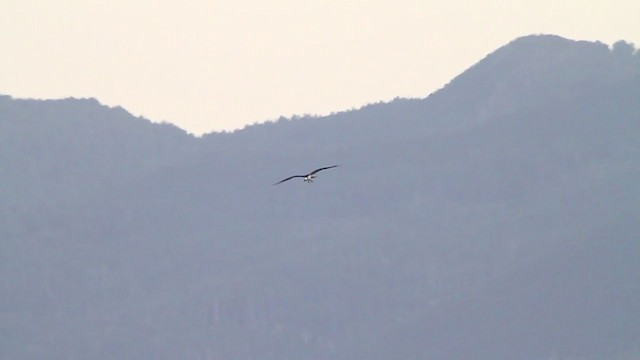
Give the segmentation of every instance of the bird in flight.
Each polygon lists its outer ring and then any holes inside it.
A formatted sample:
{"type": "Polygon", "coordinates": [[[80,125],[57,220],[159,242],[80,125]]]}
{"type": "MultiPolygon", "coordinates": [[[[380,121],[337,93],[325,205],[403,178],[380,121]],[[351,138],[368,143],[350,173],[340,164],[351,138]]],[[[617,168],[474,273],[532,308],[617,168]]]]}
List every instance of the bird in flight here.
{"type": "Polygon", "coordinates": [[[339,165],[334,165],[332,166],[324,167],[314,170],[307,174],[303,175],[294,175],[284,179],[274,184],[275,185],[285,182],[294,178],[303,178],[305,182],[309,182],[309,183],[313,182],[314,178],[315,178],[317,173],[323,170],[334,168],[338,166],[339,165]]]}

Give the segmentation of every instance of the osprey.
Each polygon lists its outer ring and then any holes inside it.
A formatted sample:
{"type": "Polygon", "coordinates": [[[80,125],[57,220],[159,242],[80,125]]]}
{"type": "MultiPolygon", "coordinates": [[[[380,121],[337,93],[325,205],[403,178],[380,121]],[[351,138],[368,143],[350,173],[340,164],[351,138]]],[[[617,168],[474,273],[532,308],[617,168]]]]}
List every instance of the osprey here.
{"type": "Polygon", "coordinates": [[[279,184],[294,178],[303,178],[305,182],[307,182],[311,183],[316,176],[317,173],[323,170],[334,168],[338,166],[339,165],[332,165],[334,166],[323,167],[315,170],[307,174],[303,175],[294,175],[284,179],[274,184],[275,185],[279,184]]]}

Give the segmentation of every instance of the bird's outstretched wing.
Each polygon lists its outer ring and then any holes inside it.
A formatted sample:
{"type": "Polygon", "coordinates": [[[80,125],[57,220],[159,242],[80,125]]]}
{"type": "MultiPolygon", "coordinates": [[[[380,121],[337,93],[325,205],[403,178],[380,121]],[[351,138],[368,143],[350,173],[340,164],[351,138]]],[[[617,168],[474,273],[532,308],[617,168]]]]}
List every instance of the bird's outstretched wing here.
{"type": "Polygon", "coordinates": [[[309,175],[313,175],[323,170],[334,168],[339,166],[337,165],[332,165],[334,166],[323,167],[315,170],[309,173],[307,176],[309,175]]]}
{"type": "Polygon", "coordinates": [[[305,175],[293,175],[295,176],[291,176],[280,181],[272,185],[277,185],[281,183],[285,182],[294,178],[303,177],[305,177],[305,175]]]}

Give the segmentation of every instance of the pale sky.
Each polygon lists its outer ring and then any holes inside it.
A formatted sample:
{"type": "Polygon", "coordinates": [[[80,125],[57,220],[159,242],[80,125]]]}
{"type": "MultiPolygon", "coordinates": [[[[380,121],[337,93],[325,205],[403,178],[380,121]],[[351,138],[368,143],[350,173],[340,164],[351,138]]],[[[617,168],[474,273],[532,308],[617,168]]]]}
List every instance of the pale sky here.
{"type": "Polygon", "coordinates": [[[152,0],[0,0],[0,93],[18,98],[95,98],[109,106],[122,106],[133,114],[155,121],[171,122],[193,134],[236,129],[249,124],[296,114],[327,114],[397,97],[423,97],[445,85],[450,80],[497,48],[520,36],[535,34],[554,34],[576,40],[600,41],[610,45],[621,38],[640,47],[640,1],[636,0],[495,0],[491,1],[333,0],[316,1],[294,0],[246,0],[242,1],[152,0]]]}

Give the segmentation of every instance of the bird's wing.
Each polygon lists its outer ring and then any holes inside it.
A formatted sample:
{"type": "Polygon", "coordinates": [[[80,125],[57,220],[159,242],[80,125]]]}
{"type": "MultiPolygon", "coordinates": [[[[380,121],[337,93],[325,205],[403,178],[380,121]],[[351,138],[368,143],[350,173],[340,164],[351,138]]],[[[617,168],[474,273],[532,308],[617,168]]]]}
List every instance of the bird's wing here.
{"type": "Polygon", "coordinates": [[[280,181],[274,184],[275,185],[279,184],[292,179],[295,178],[302,177],[306,177],[303,175],[294,175],[292,176],[291,176],[280,181]]]}
{"type": "Polygon", "coordinates": [[[323,170],[334,168],[338,166],[339,165],[332,165],[334,166],[323,167],[315,170],[308,174],[309,175],[313,175],[323,170]]]}

